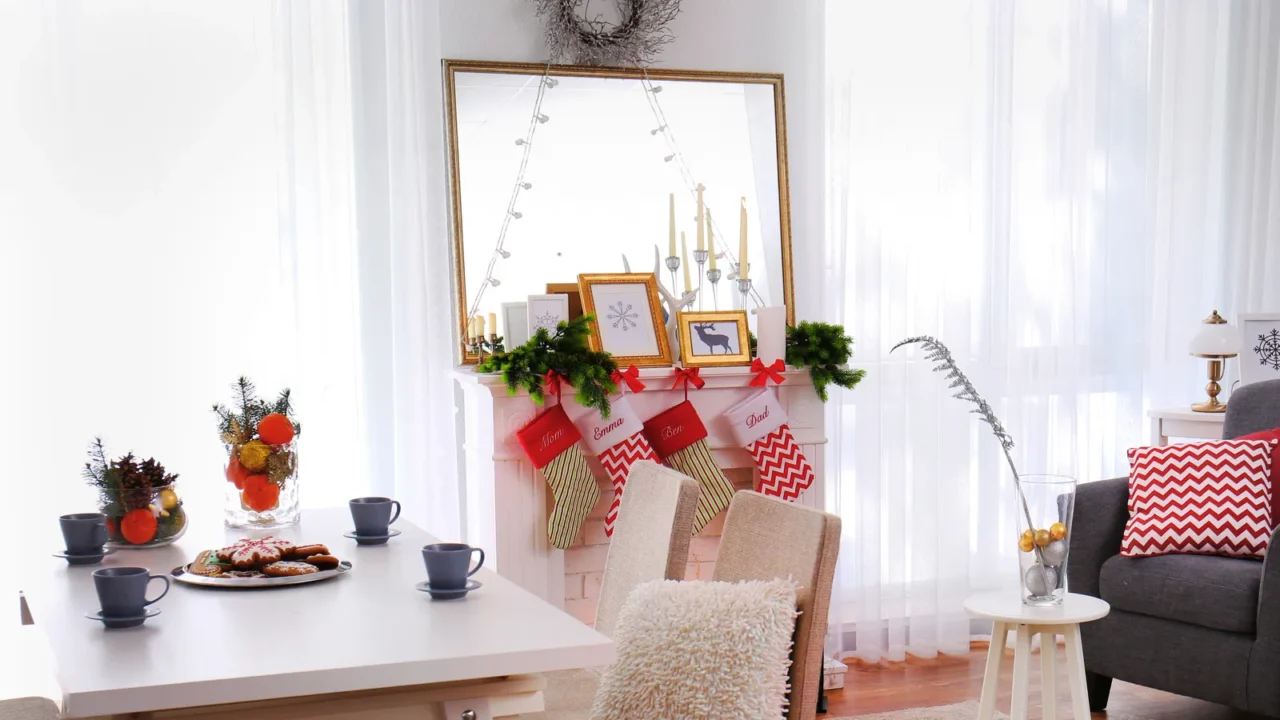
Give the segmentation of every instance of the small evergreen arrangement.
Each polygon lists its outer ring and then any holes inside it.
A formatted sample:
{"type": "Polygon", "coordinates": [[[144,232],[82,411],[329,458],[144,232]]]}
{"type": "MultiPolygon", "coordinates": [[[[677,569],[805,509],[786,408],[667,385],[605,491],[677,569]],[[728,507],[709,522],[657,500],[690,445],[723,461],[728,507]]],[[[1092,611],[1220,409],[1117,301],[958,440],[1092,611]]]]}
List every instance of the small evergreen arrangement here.
{"type": "Polygon", "coordinates": [[[798,367],[808,367],[810,376],[818,395],[825,403],[828,399],[827,386],[833,384],[848,389],[854,388],[866,375],[866,371],[862,369],[853,370],[845,367],[851,357],[853,341],[845,332],[843,326],[804,321],[795,327],[789,327],[787,332],[786,355],[787,364],[798,367]]]}
{"type": "Polygon", "coordinates": [[[580,405],[598,409],[603,417],[608,418],[610,414],[609,394],[617,390],[611,377],[618,367],[609,352],[590,350],[588,343],[593,316],[585,315],[572,320],[559,323],[554,333],[540,327],[530,340],[508,352],[497,352],[486,357],[477,367],[477,372],[501,372],[510,394],[514,395],[522,389],[527,390],[536,404],[541,405],[545,402],[544,380],[548,371],[553,370],[575,389],[574,398],[580,405]]]}
{"type": "Polygon", "coordinates": [[[291,391],[287,388],[283,389],[274,401],[269,403],[257,397],[255,384],[248,378],[242,375],[232,386],[236,407],[228,408],[219,403],[213,404],[213,411],[218,416],[220,437],[226,446],[242,445],[252,440],[259,423],[267,416],[273,414],[283,415],[291,421],[294,435],[300,434],[300,423],[293,421],[293,407],[291,403],[291,391]]]}
{"type": "Polygon", "coordinates": [[[102,438],[94,438],[89,448],[89,459],[82,472],[84,479],[99,491],[99,509],[108,519],[109,536],[112,541],[140,545],[177,536],[183,529],[186,520],[181,501],[173,488],[178,476],[169,472],[152,457],[141,461],[130,452],[114,460],[109,459],[102,438]]]}

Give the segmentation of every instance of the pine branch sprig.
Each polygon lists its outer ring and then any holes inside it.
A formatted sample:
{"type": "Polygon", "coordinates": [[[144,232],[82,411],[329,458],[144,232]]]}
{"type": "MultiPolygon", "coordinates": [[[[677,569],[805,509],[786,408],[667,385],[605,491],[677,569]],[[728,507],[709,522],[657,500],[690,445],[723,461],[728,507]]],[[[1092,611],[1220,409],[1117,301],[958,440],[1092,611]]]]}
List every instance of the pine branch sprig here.
{"type": "Polygon", "coordinates": [[[547,372],[552,369],[574,388],[574,399],[585,407],[597,408],[606,419],[610,413],[609,395],[617,390],[611,377],[618,367],[609,352],[594,351],[589,348],[592,316],[586,315],[573,320],[559,323],[555,332],[540,327],[527,342],[506,352],[496,352],[486,357],[477,367],[477,372],[501,372],[510,396],[525,389],[537,406],[545,404],[547,389],[543,386],[547,372]]]}
{"type": "Polygon", "coordinates": [[[846,366],[852,355],[853,339],[846,334],[843,326],[805,321],[787,330],[786,359],[787,364],[798,367],[807,367],[818,396],[824,403],[829,399],[828,386],[834,385],[851,390],[866,377],[865,369],[851,369],[846,366]]]}

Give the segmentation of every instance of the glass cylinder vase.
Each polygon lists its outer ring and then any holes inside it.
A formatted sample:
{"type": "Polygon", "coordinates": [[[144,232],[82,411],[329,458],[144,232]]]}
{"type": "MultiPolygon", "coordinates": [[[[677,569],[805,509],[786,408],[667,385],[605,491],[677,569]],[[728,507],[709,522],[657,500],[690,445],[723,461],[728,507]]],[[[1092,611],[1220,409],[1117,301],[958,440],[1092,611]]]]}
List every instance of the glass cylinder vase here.
{"type": "Polygon", "coordinates": [[[1048,606],[1061,604],[1067,592],[1067,569],[1076,485],[1076,479],[1059,475],[1021,475],[1015,485],[1019,534],[1017,539],[1022,601],[1026,605],[1048,606]]]}
{"type": "Polygon", "coordinates": [[[228,447],[228,460],[224,470],[227,481],[225,492],[225,523],[228,527],[275,528],[296,524],[300,516],[297,439],[285,444],[268,445],[258,440],[228,447]]]}
{"type": "Polygon", "coordinates": [[[161,547],[175,542],[186,532],[187,518],[183,501],[179,498],[175,484],[171,483],[158,487],[129,487],[119,488],[103,494],[99,509],[107,517],[108,547],[135,549],[161,547]]]}

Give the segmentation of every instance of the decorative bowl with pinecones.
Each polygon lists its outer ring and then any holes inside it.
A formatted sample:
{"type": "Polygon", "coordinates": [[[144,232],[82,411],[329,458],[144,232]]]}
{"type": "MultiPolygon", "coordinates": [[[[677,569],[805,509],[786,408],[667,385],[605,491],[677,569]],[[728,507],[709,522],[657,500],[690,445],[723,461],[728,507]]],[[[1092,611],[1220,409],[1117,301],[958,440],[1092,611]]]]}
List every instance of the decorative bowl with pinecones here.
{"type": "Polygon", "coordinates": [[[168,473],[163,466],[152,458],[139,460],[131,453],[109,461],[101,438],[96,438],[89,448],[90,461],[85,464],[84,478],[98,489],[100,511],[107,516],[108,546],[133,549],[159,547],[173,543],[186,532],[187,516],[176,490],[177,475],[168,473]]]}
{"type": "Polygon", "coordinates": [[[228,484],[225,491],[225,522],[228,527],[274,528],[297,523],[300,518],[297,441],[301,427],[294,419],[289,390],[285,388],[274,401],[269,403],[257,397],[254,385],[244,376],[233,385],[235,396],[234,407],[215,405],[213,409],[219,420],[220,437],[228,454],[224,472],[228,484]]]}

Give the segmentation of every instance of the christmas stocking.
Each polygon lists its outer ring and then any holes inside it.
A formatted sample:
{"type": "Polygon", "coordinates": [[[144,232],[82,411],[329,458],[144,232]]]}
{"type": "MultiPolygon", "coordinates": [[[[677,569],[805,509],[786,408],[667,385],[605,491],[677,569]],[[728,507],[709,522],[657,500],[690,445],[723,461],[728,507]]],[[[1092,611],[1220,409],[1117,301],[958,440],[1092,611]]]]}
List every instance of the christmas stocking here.
{"type": "Polygon", "coordinates": [[[793,501],[814,482],[814,473],[789,430],[786,416],[774,394],[766,390],[739,403],[727,411],[726,415],[738,444],[743,446],[753,458],[760,472],[759,493],[793,501]]]}
{"type": "Polygon", "coordinates": [[[671,467],[695,479],[701,488],[693,530],[695,535],[729,505],[734,491],[732,484],[716,464],[705,438],[708,434],[693,405],[686,400],[652,418],[644,424],[644,433],[659,456],[671,467]]]}
{"type": "Polygon", "coordinates": [[[599,488],[579,447],[580,433],[570,420],[560,404],[538,416],[524,429],[517,432],[517,438],[528,457],[544,476],[553,493],[555,503],[548,524],[548,539],[552,546],[561,549],[568,548],[574,540],[585,519],[600,497],[599,488]]]}
{"type": "Polygon", "coordinates": [[[611,537],[620,505],[627,477],[633,464],[639,460],[660,461],[642,432],[643,426],[624,396],[611,401],[611,413],[609,419],[604,419],[597,413],[582,421],[584,442],[589,451],[597,455],[612,481],[614,496],[605,519],[605,532],[611,537]]]}

